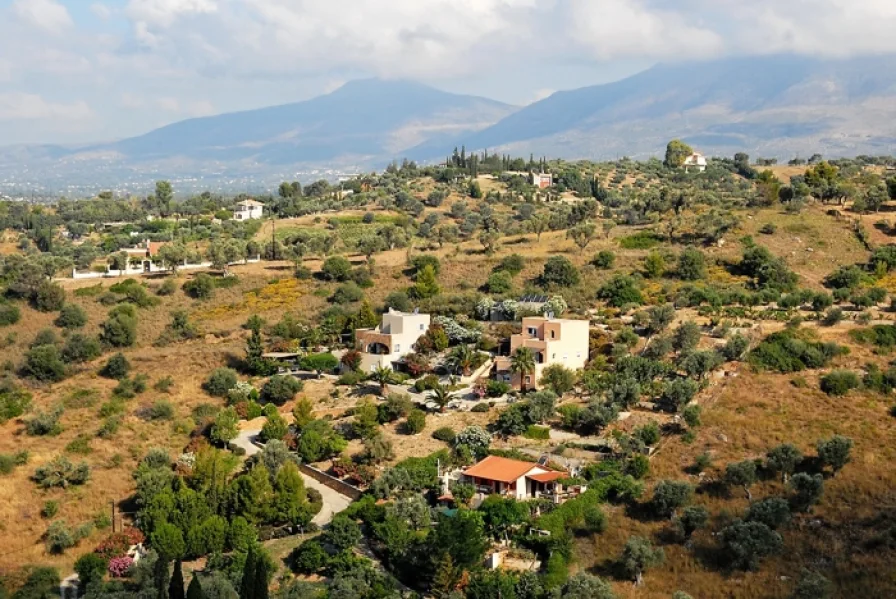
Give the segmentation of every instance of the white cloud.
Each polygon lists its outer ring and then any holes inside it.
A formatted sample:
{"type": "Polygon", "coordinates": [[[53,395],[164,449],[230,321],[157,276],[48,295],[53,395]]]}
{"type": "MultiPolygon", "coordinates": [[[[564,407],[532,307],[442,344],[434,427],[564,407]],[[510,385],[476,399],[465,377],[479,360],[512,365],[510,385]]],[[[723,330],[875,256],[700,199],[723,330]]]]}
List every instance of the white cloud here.
{"type": "Polygon", "coordinates": [[[721,52],[725,44],[719,34],[706,26],[695,25],[693,15],[672,6],[657,8],[637,0],[571,0],[568,14],[570,35],[579,47],[589,52],[593,58],[606,61],[621,58],[660,58],[671,60],[701,58],[721,52]]]}
{"type": "Polygon", "coordinates": [[[366,76],[414,78],[475,92],[487,88],[518,104],[553,91],[625,74],[636,65],[747,54],[793,53],[827,56],[854,56],[896,51],[896,0],[678,0],[334,0],[80,0],[97,17],[80,30],[59,0],[0,0],[0,76],[6,113],[10,113],[11,95],[39,92],[45,105],[33,107],[35,112],[88,107],[102,116],[103,136],[156,124],[161,120],[291,101],[330,91],[345,81],[366,76]]]}
{"type": "Polygon", "coordinates": [[[218,9],[218,4],[216,0],[130,0],[126,8],[126,13],[138,23],[142,22],[150,26],[158,26],[165,27],[170,25],[178,18],[185,15],[195,15],[215,13],[218,9]]]}
{"type": "Polygon", "coordinates": [[[0,120],[43,120],[66,121],[75,126],[79,123],[93,118],[94,114],[86,102],[81,101],[67,104],[51,102],[38,95],[18,92],[0,93],[0,120]]]}
{"type": "Polygon", "coordinates": [[[12,10],[19,18],[31,25],[52,33],[58,33],[72,26],[73,22],[65,6],[54,0],[15,0],[12,4],[12,10]]]}
{"type": "Polygon", "coordinates": [[[105,21],[109,19],[114,15],[113,11],[110,7],[105,4],[98,2],[96,2],[90,5],[91,12],[99,19],[105,21]]]}

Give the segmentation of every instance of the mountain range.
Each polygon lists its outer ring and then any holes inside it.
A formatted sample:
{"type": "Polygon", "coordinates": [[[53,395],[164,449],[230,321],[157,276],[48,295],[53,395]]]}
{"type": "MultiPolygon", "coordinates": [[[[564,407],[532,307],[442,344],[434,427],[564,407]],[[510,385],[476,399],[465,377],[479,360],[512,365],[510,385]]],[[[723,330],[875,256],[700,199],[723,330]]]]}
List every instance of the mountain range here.
{"type": "Polygon", "coordinates": [[[53,177],[138,178],[142,174],[156,176],[231,176],[248,173],[262,178],[315,169],[379,169],[392,159],[406,157],[426,162],[442,160],[456,146],[472,151],[484,149],[526,156],[533,153],[550,157],[606,159],[624,155],[639,157],[661,155],[669,138],[680,138],[709,155],[729,155],[739,151],[782,159],[819,152],[825,155],[891,154],[896,146],[896,56],[887,55],[843,60],[826,60],[794,56],[765,56],[658,65],[621,81],[560,92],[522,108],[475,96],[452,94],[416,82],[370,79],[351,82],[329,94],[299,103],[182,121],[130,139],[78,147],[28,146],[0,148],[0,176],[18,172],[53,173],[53,177]]]}

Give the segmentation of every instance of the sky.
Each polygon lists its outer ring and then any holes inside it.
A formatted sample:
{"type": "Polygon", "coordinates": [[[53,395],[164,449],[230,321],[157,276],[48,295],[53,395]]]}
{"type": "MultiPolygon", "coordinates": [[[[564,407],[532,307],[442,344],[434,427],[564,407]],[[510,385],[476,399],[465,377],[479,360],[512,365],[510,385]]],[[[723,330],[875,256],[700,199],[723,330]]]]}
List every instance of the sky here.
{"type": "Polygon", "coordinates": [[[0,0],[0,145],[28,143],[84,143],[133,136],[178,120],[304,100],[333,90],[352,78],[371,77],[414,79],[448,91],[476,94],[523,106],[558,91],[617,80],[657,63],[765,53],[795,53],[814,56],[843,57],[896,52],[896,0],[517,0],[0,0]]]}

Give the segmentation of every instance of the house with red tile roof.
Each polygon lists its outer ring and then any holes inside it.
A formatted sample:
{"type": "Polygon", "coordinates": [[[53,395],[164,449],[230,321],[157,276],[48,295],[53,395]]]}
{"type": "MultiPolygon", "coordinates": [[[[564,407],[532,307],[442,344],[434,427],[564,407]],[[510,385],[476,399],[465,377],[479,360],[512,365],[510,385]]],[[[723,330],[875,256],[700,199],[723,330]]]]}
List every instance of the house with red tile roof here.
{"type": "Polygon", "coordinates": [[[497,456],[489,456],[460,473],[460,482],[472,484],[480,494],[499,494],[522,501],[542,497],[554,499],[558,503],[585,490],[583,486],[566,490],[560,481],[569,477],[568,473],[554,470],[536,463],[505,458],[497,456]]]}

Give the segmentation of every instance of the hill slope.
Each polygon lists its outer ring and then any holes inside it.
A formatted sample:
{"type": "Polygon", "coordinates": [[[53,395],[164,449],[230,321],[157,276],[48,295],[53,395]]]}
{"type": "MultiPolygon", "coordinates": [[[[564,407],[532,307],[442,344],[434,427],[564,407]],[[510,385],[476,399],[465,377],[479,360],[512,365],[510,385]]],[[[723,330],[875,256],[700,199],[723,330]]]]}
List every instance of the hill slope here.
{"type": "Polygon", "coordinates": [[[110,150],[130,160],[165,159],[177,154],[193,160],[227,160],[251,159],[268,164],[317,163],[341,162],[348,158],[355,160],[388,157],[434,135],[457,134],[486,127],[513,111],[513,107],[483,98],[451,94],[418,83],[369,79],[349,83],[332,93],[299,103],[179,122],[137,137],[87,150],[110,150]]]}
{"type": "MultiPolygon", "coordinates": [[[[608,158],[621,154],[637,156],[660,153],[668,139],[682,136],[708,153],[728,154],[741,150],[789,157],[792,153],[822,151],[829,154],[887,152],[896,141],[896,125],[891,124],[896,112],[896,56],[831,61],[787,56],[771,56],[755,58],[737,58],[698,63],[659,65],[621,81],[557,93],[511,115],[483,131],[458,137],[454,142],[470,149],[494,148],[526,154],[533,152],[550,156],[608,158]]],[[[414,156],[438,156],[445,150],[424,145],[414,149],[414,156]]]]}

